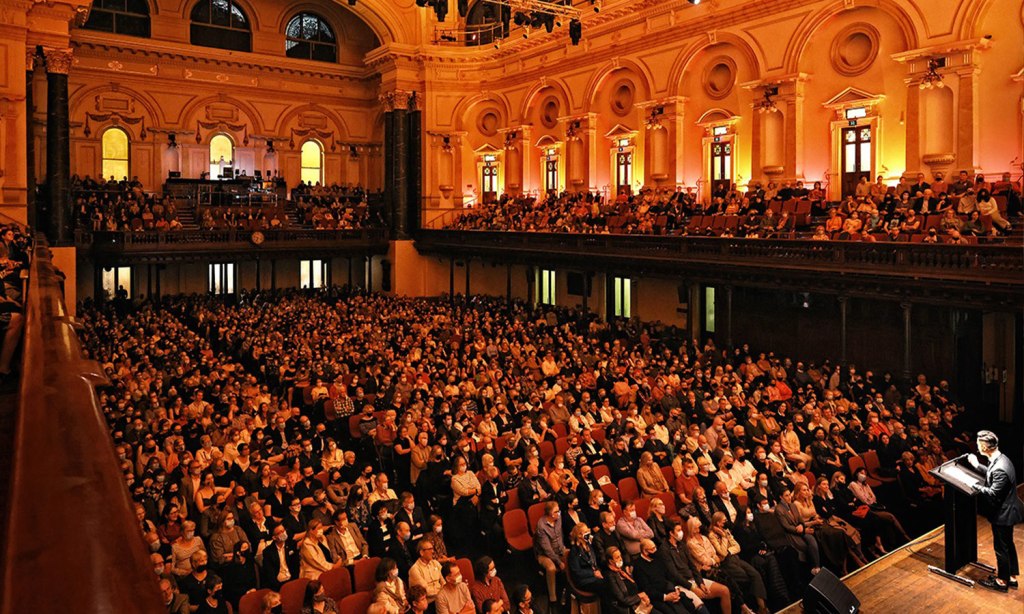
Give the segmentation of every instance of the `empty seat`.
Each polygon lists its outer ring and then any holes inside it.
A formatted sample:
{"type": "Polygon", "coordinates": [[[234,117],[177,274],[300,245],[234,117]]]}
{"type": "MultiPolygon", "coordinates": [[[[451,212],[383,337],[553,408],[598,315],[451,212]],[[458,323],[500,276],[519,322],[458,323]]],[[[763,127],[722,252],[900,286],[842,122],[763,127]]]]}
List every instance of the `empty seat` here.
{"type": "Polygon", "coordinates": [[[319,580],[324,588],[325,594],[336,602],[340,602],[345,597],[353,593],[353,589],[351,573],[348,567],[341,567],[326,571],[320,575],[319,580]]]}
{"type": "Polygon", "coordinates": [[[371,558],[361,559],[356,561],[353,567],[353,586],[356,593],[363,591],[369,591],[373,589],[376,583],[375,575],[381,559],[378,557],[369,557],[371,558]]]}
{"type": "Polygon", "coordinates": [[[529,531],[526,513],[520,509],[514,509],[506,512],[502,517],[502,522],[506,541],[510,549],[515,552],[523,552],[531,550],[533,546],[533,541],[529,531]]]}
{"type": "Polygon", "coordinates": [[[301,614],[306,587],[309,582],[308,578],[296,578],[282,585],[279,592],[281,597],[282,607],[284,614],[301,614]]]}
{"type": "Polygon", "coordinates": [[[617,485],[619,495],[622,500],[635,500],[640,498],[640,492],[635,478],[631,477],[627,477],[620,480],[617,485]]]}
{"type": "Polygon", "coordinates": [[[367,591],[353,594],[343,599],[338,605],[339,612],[355,614],[367,612],[372,602],[372,592],[367,591]]]}

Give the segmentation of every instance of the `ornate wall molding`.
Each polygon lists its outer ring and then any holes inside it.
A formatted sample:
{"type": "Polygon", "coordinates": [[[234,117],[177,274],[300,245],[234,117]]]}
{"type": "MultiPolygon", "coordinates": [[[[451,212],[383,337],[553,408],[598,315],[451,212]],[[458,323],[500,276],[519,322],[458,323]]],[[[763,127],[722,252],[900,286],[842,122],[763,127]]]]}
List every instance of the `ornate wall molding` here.
{"type": "Polygon", "coordinates": [[[54,48],[44,47],[43,53],[45,58],[45,64],[47,73],[62,74],[67,75],[74,59],[72,48],[54,48]]]}

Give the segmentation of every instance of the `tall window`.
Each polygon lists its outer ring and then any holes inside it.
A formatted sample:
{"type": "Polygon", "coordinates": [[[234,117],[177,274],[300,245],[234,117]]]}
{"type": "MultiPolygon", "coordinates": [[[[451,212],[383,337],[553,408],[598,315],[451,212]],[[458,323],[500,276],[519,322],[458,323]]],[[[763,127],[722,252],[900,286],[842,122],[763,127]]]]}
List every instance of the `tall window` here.
{"type": "Polygon", "coordinates": [[[213,294],[233,294],[235,290],[234,277],[235,272],[233,263],[217,263],[209,265],[208,280],[208,291],[213,294]]]}
{"type": "Polygon", "coordinates": [[[716,322],[715,311],[716,289],[712,286],[707,286],[705,289],[705,303],[704,308],[705,324],[704,328],[707,333],[715,333],[716,322]]]}
{"type": "Polygon", "coordinates": [[[251,34],[249,20],[240,7],[232,0],[199,0],[192,10],[191,17],[190,39],[192,44],[238,51],[251,51],[251,34]]]}
{"type": "Polygon", "coordinates": [[[150,9],[146,0],[94,0],[88,18],[83,28],[139,37],[150,37],[150,9]]]}
{"type": "Polygon", "coordinates": [[[118,180],[129,176],[129,142],[127,133],[119,128],[109,128],[102,134],[102,176],[106,178],[113,177],[118,180]]]}
{"type": "Polygon", "coordinates": [[[538,284],[537,289],[538,295],[538,302],[547,305],[556,305],[556,278],[554,270],[540,269],[538,272],[538,284]]]}
{"type": "Polygon", "coordinates": [[[333,31],[324,19],[314,13],[302,12],[293,17],[289,22],[286,28],[286,55],[291,58],[306,59],[328,62],[337,62],[337,43],[333,31]]]}
{"type": "Polygon", "coordinates": [[[617,277],[612,278],[612,291],[613,295],[612,304],[613,317],[631,318],[631,309],[632,297],[631,295],[632,283],[629,278],[617,277]]]}
{"type": "Polygon", "coordinates": [[[120,292],[122,296],[130,298],[132,289],[131,282],[131,267],[112,267],[102,269],[102,289],[107,298],[116,298],[120,292]]]}
{"type": "Polygon", "coordinates": [[[210,179],[220,178],[225,169],[232,166],[233,158],[233,143],[230,137],[223,134],[219,134],[210,139],[210,179]]]}
{"type": "Polygon", "coordinates": [[[324,288],[327,283],[327,261],[316,259],[318,260],[300,260],[300,288],[307,289],[315,289],[324,288]]]}
{"type": "Polygon", "coordinates": [[[322,167],[323,159],[323,152],[319,143],[310,139],[304,143],[301,148],[301,181],[313,185],[323,181],[322,167]]]}

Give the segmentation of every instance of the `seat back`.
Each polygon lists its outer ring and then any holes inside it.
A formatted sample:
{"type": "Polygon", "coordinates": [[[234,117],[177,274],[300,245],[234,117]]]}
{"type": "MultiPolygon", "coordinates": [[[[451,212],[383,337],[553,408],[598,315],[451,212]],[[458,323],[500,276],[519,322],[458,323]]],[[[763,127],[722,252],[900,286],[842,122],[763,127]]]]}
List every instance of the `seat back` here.
{"type": "Polygon", "coordinates": [[[472,562],[467,558],[460,558],[456,560],[464,581],[468,585],[472,585],[475,580],[475,574],[472,562]]]}
{"type": "Polygon", "coordinates": [[[677,510],[673,491],[662,493],[655,496],[664,502],[666,511],[665,514],[665,518],[670,518],[676,515],[677,510]]]}
{"type": "Polygon", "coordinates": [[[633,500],[636,508],[637,516],[642,519],[646,520],[649,515],[650,503],[650,499],[645,497],[639,499],[633,500]]]}
{"type": "Polygon", "coordinates": [[[564,455],[569,448],[568,439],[564,436],[558,438],[555,443],[555,451],[556,455],[564,455]]]}
{"type": "Polygon", "coordinates": [[[240,598],[238,612],[240,614],[261,614],[262,608],[262,601],[265,595],[271,592],[270,589],[260,589],[245,594],[240,598]]]}
{"type": "Polygon", "coordinates": [[[339,612],[356,614],[357,613],[363,613],[367,612],[372,602],[372,593],[368,591],[359,592],[344,598],[338,605],[339,612]]]}
{"type": "Polygon", "coordinates": [[[535,534],[536,527],[538,522],[544,514],[544,510],[546,503],[542,502],[540,503],[536,503],[530,506],[528,510],[528,526],[531,534],[535,534]]]}
{"type": "Polygon", "coordinates": [[[521,505],[517,488],[512,488],[507,491],[508,498],[506,502],[505,507],[506,512],[513,510],[521,509],[521,505]]]}
{"type": "Polygon", "coordinates": [[[378,557],[371,557],[365,559],[357,560],[353,568],[354,590],[357,593],[363,591],[371,591],[376,584],[375,575],[381,559],[378,557]]]}
{"type": "Polygon", "coordinates": [[[609,500],[613,500],[617,503],[621,504],[620,494],[617,488],[614,484],[609,483],[601,485],[601,488],[605,495],[609,500]]]}
{"type": "Polygon", "coordinates": [[[540,442],[539,447],[540,454],[541,458],[545,464],[549,462],[555,455],[555,448],[553,443],[547,440],[540,442]]]}
{"type": "Polygon", "coordinates": [[[345,597],[353,593],[353,586],[351,573],[348,567],[342,567],[329,570],[320,575],[319,580],[323,586],[326,595],[336,602],[340,602],[345,597]]]}
{"type": "Polygon", "coordinates": [[[506,512],[502,517],[502,524],[507,544],[511,550],[521,552],[530,550],[532,547],[532,538],[529,531],[526,513],[520,509],[513,509],[506,512]]]}
{"type": "Polygon", "coordinates": [[[618,482],[618,490],[621,500],[633,500],[641,498],[637,482],[634,477],[625,477],[618,482]]]}
{"type": "Polygon", "coordinates": [[[593,465],[592,470],[594,479],[599,481],[603,478],[607,478],[610,482],[610,471],[606,465],[603,464],[593,465]]]}
{"type": "Polygon", "coordinates": [[[308,578],[296,578],[282,585],[280,591],[282,607],[284,614],[301,614],[306,587],[309,582],[308,578]]]}

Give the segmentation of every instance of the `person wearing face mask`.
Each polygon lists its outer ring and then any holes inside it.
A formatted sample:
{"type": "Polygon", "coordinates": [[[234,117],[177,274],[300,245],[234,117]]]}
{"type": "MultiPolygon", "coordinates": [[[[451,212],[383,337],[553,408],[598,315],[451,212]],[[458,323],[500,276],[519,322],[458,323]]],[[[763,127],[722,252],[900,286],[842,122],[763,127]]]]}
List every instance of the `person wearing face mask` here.
{"type": "Polygon", "coordinates": [[[404,522],[408,524],[411,530],[411,541],[417,541],[427,532],[426,520],[422,510],[415,503],[415,496],[410,492],[403,492],[400,498],[400,507],[394,517],[395,523],[404,522]]]}
{"type": "Polygon", "coordinates": [[[237,612],[240,599],[244,594],[257,587],[258,572],[252,550],[247,542],[237,542],[234,547],[233,557],[230,563],[220,568],[220,574],[223,580],[224,588],[224,598],[237,612]]]}
{"type": "MultiPolygon", "coordinates": [[[[694,491],[700,484],[697,478],[697,465],[691,458],[687,457],[680,462],[680,470],[676,478],[675,485],[675,491],[678,497],[680,503],[678,507],[682,508],[692,503],[694,491]]],[[[676,457],[679,459],[681,455],[676,457]]]]}
{"type": "Polygon", "coordinates": [[[488,556],[483,556],[474,563],[474,580],[469,588],[471,596],[475,605],[479,611],[484,612],[488,611],[484,604],[488,602],[497,602],[500,606],[499,611],[506,612],[511,610],[511,602],[502,581],[498,576],[495,564],[492,558],[488,556]]]}
{"type": "Polygon", "coordinates": [[[321,583],[317,580],[313,580],[307,584],[304,591],[301,614],[337,614],[338,610],[337,605],[334,600],[328,597],[321,583]]]}
{"type": "Polygon", "coordinates": [[[208,570],[208,558],[205,550],[200,550],[193,554],[190,560],[191,572],[178,580],[178,587],[180,591],[188,596],[190,604],[198,604],[206,597],[205,582],[212,575],[208,570]]]}
{"type": "Polygon", "coordinates": [[[435,598],[436,614],[472,614],[476,611],[470,593],[469,588],[463,580],[461,572],[457,564],[452,560],[441,565],[441,574],[444,581],[435,598]]]}
{"type": "Polygon", "coordinates": [[[336,568],[345,566],[341,560],[332,564],[330,551],[322,531],[322,526],[319,521],[313,520],[308,523],[299,549],[300,559],[299,575],[310,580],[318,579],[321,573],[336,568]]]}
{"type": "Polygon", "coordinates": [[[631,568],[626,565],[621,551],[614,546],[608,548],[604,555],[608,563],[608,572],[607,585],[602,602],[602,612],[609,614],[631,614],[635,613],[648,614],[653,610],[652,600],[647,593],[641,592],[631,572],[631,568]]]}
{"type": "Polygon", "coordinates": [[[260,614],[283,614],[283,607],[280,595],[277,591],[272,590],[265,594],[260,601],[260,614]]]}
{"type": "Polygon", "coordinates": [[[767,593],[767,604],[771,611],[777,611],[785,608],[791,601],[788,588],[778,560],[757,526],[755,519],[766,520],[774,520],[761,511],[756,514],[748,508],[734,524],[731,533],[740,547],[740,557],[754,568],[763,580],[767,593]]]}
{"type": "Polygon", "coordinates": [[[624,437],[617,440],[615,444],[614,450],[608,457],[607,463],[611,474],[612,480],[617,482],[626,477],[634,477],[637,469],[637,464],[635,459],[630,453],[627,440],[624,437]]]}
{"type": "Polygon", "coordinates": [[[641,541],[641,549],[640,556],[634,560],[633,572],[638,588],[648,595],[656,612],[664,614],[680,614],[691,613],[708,614],[702,602],[696,603],[683,593],[681,586],[677,586],[672,580],[667,568],[661,564],[657,544],[652,540],[646,539],[641,541]]]}
{"type": "Polygon", "coordinates": [[[395,523],[395,537],[388,546],[386,552],[387,557],[393,559],[402,575],[407,575],[409,570],[413,563],[413,544],[411,530],[407,522],[400,521],[395,523]]]}
{"type": "Polygon", "coordinates": [[[382,605],[386,614],[401,614],[407,610],[409,606],[405,584],[400,577],[400,570],[397,562],[389,558],[383,558],[378,565],[375,574],[376,584],[373,593],[374,602],[382,605]]]}
{"type": "Polygon", "coordinates": [[[240,543],[248,544],[248,538],[243,530],[237,525],[234,512],[229,510],[224,512],[221,517],[218,530],[210,537],[211,558],[214,565],[220,566],[230,562],[233,558],[235,544],[240,543]]]}
{"type": "Polygon", "coordinates": [[[394,538],[394,527],[387,501],[378,501],[372,505],[371,514],[372,520],[367,528],[366,536],[369,547],[370,557],[383,557],[394,538]]]}
{"type": "Polygon", "coordinates": [[[616,530],[623,540],[627,551],[632,556],[640,554],[640,540],[653,538],[654,534],[646,521],[638,516],[635,503],[631,501],[624,501],[622,505],[623,514],[616,523],[616,530]]]}
{"type": "Polygon", "coordinates": [[[626,559],[628,565],[630,558],[625,548],[624,540],[618,533],[616,529],[616,520],[615,513],[611,511],[600,512],[599,523],[593,530],[594,547],[602,568],[606,568],[610,565],[605,556],[605,554],[609,548],[614,547],[621,551],[626,559]]]}
{"type": "Polygon", "coordinates": [[[198,607],[194,612],[197,614],[229,614],[232,610],[223,595],[223,584],[220,578],[214,575],[211,575],[204,581],[205,595],[203,599],[199,601],[198,607]]]}
{"type": "Polygon", "coordinates": [[[547,501],[544,506],[545,513],[538,522],[534,534],[534,555],[545,573],[548,591],[549,600],[552,604],[558,600],[558,595],[556,585],[557,574],[566,568],[566,558],[568,553],[563,540],[562,517],[557,501],[547,501]]]}
{"type": "Polygon", "coordinates": [[[680,588],[685,597],[695,604],[702,604],[705,600],[718,599],[721,612],[731,612],[731,597],[727,586],[702,576],[697,568],[691,563],[686,543],[684,525],[681,520],[677,519],[669,522],[669,539],[658,548],[658,561],[664,568],[667,578],[676,586],[680,588]]]}
{"type": "Polygon", "coordinates": [[[777,496],[770,483],[769,476],[765,473],[759,473],[756,477],[756,481],[754,486],[747,490],[747,500],[750,507],[755,508],[759,505],[761,501],[767,501],[769,507],[774,507],[777,501],[777,496]]]}
{"type": "Polygon", "coordinates": [[[585,592],[598,593],[603,585],[603,575],[600,570],[597,555],[593,548],[593,538],[590,528],[583,523],[577,523],[570,532],[570,546],[567,561],[568,571],[572,580],[572,585],[585,592]]]}

